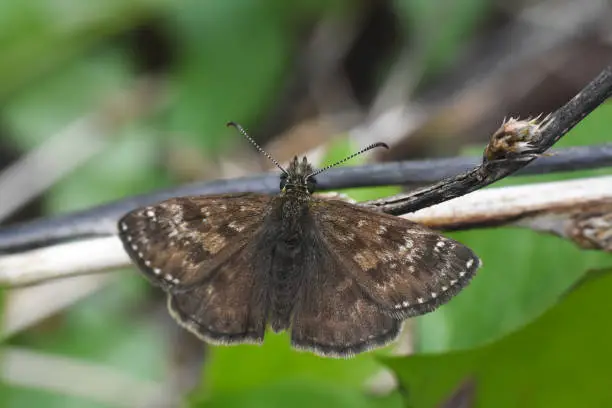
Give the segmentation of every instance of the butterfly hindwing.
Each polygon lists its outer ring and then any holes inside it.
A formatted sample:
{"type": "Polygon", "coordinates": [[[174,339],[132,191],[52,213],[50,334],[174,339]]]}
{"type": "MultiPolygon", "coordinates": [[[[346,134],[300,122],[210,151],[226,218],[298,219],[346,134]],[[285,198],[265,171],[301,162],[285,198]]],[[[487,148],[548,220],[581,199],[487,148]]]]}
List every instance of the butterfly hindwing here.
{"type": "Polygon", "coordinates": [[[186,197],[173,198],[154,205],[135,210],[124,216],[119,222],[119,235],[127,252],[145,275],[155,284],[167,291],[177,291],[192,288],[204,283],[216,269],[244,247],[260,226],[271,197],[258,194],[235,194],[231,195],[186,197]]]}
{"type": "Polygon", "coordinates": [[[261,343],[264,337],[268,306],[268,296],[265,276],[260,276],[256,271],[253,262],[253,248],[252,244],[247,244],[244,248],[235,253],[215,270],[205,284],[200,285],[189,291],[170,293],[168,297],[168,307],[171,314],[180,324],[204,340],[216,344],[249,343],[261,343]]]}
{"type": "Polygon", "coordinates": [[[416,223],[398,217],[376,212],[340,200],[316,200],[312,206],[312,213],[322,238],[330,251],[354,278],[365,293],[387,314],[402,319],[431,311],[447,301],[468,283],[480,265],[480,260],[471,250],[462,244],[416,223]],[[350,213],[350,219],[345,215],[350,213]]]}
{"type": "Polygon", "coordinates": [[[309,350],[324,356],[337,357],[348,357],[367,350],[387,344],[397,337],[401,328],[401,322],[382,312],[371,300],[348,271],[329,253],[328,248],[320,247],[310,255],[309,271],[299,294],[293,314],[291,333],[292,345],[299,349],[309,350]]]}

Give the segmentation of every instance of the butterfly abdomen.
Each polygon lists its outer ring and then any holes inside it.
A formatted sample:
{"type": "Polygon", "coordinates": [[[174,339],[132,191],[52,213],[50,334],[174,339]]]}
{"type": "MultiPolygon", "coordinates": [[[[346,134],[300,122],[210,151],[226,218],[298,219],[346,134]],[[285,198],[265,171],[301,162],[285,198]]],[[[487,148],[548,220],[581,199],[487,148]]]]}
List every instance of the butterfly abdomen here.
{"type": "Polygon", "coordinates": [[[308,204],[306,200],[280,200],[279,210],[276,214],[280,222],[271,224],[278,225],[275,236],[273,247],[269,248],[272,252],[269,274],[269,297],[270,301],[269,318],[269,324],[275,332],[283,331],[289,328],[293,311],[304,281],[304,275],[307,268],[306,261],[306,254],[308,246],[308,204]]]}
{"type": "Polygon", "coordinates": [[[296,257],[301,258],[301,248],[281,241],[274,247],[270,275],[270,311],[269,322],[272,328],[276,332],[285,330],[289,327],[292,313],[303,282],[303,264],[295,262],[296,257]]]}

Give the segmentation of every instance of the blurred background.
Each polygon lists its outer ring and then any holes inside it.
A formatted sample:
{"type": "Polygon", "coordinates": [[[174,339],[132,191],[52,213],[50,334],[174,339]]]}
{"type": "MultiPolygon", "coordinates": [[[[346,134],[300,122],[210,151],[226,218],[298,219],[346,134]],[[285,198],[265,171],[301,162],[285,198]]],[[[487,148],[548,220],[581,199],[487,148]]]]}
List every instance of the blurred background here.
{"type": "MultiPolygon", "coordinates": [[[[497,0],[359,0],[231,1],[111,0],[92,2],[73,0],[0,1],[0,222],[7,224],[75,210],[190,181],[237,177],[271,169],[271,164],[225,122],[237,121],[281,163],[303,153],[319,165],[338,159],[370,143],[381,141],[392,147],[351,162],[405,160],[481,153],[490,135],[507,116],[527,117],[555,111],[612,61],[612,5],[609,1],[527,0],[512,2],[497,0]]],[[[611,396],[590,388],[612,378],[592,365],[610,359],[610,352],[575,337],[589,330],[609,330],[594,310],[605,310],[605,297],[587,291],[612,287],[608,279],[560,303],[564,293],[589,270],[611,268],[611,254],[582,250],[561,239],[525,230],[502,228],[450,234],[477,251],[485,265],[473,283],[451,302],[433,313],[410,321],[399,346],[342,362],[290,351],[286,335],[267,335],[265,346],[207,347],[179,328],[166,313],[164,296],[132,269],[1,292],[3,316],[1,407],[172,407],[176,406],[255,407],[390,407],[407,406],[482,407],[612,406],[611,396]],[[581,386],[572,387],[564,370],[575,373],[589,372],[581,386]],[[410,356],[385,363],[390,352],[410,356]],[[533,384],[527,393],[512,392],[533,384]]],[[[597,109],[556,146],[590,145],[611,140],[612,107],[609,103],[597,109]]],[[[600,170],[505,180],[495,186],[610,173],[600,170]]],[[[354,199],[363,200],[402,191],[400,187],[349,190],[354,199]]]]}

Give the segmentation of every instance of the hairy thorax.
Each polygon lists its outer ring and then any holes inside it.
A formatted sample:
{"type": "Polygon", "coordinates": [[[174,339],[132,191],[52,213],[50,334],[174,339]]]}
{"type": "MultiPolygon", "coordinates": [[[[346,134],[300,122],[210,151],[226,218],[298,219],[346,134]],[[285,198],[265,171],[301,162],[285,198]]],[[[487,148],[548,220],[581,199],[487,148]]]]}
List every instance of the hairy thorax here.
{"type": "Polygon", "coordinates": [[[277,211],[270,215],[277,218],[274,223],[276,239],[273,245],[268,249],[271,253],[271,261],[269,275],[271,285],[270,314],[270,323],[274,331],[279,331],[287,329],[290,323],[291,314],[300,295],[300,290],[307,275],[310,234],[313,227],[309,212],[310,196],[298,193],[297,197],[290,197],[296,192],[290,192],[278,198],[277,211]]]}

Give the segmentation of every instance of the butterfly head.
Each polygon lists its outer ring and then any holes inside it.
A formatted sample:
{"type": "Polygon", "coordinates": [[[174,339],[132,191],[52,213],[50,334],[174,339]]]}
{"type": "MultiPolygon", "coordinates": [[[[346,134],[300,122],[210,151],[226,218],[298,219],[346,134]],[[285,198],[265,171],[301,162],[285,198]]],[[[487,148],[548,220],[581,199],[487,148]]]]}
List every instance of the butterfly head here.
{"type": "Polygon", "coordinates": [[[316,186],[316,178],[311,174],[315,171],[305,157],[300,161],[296,155],[290,163],[288,170],[281,174],[280,187],[281,193],[296,192],[300,192],[308,194],[312,194],[315,190],[316,186]]]}
{"type": "Polygon", "coordinates": [[[316,181],[315,176],[328,169],[334,167],[347,161],[360,154],[377,147],[383,147],[388,149],[387,145],[381,142],[372,144],[349,156],[332,164],[315,171],[304,156],[301,162],[296,155],[289,166],[287,171],[268,153],[261,148],[248,134],[240,125],[234,122],[228,122],[227,126],[235,127],[246,139],[254,145],[256,149],[262,153],[282,171],[280,185],[281,194],[294,193],[309,195],[315,191],[316,185],[316,181]]]}

